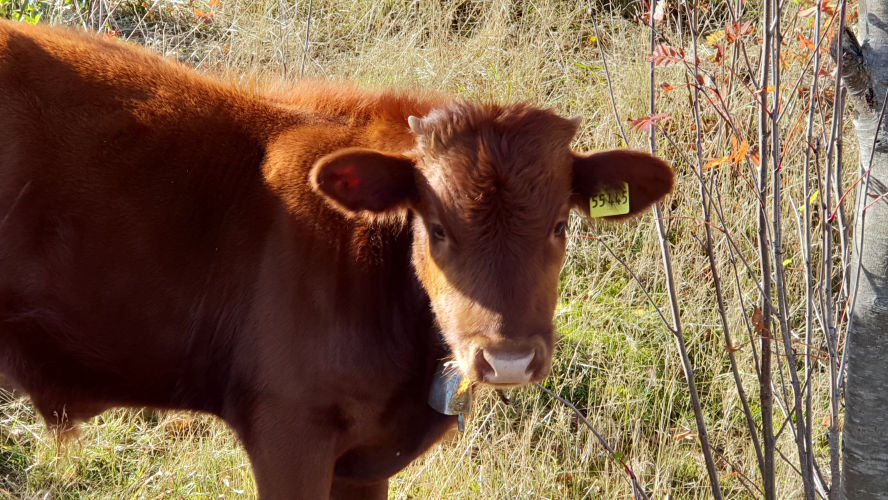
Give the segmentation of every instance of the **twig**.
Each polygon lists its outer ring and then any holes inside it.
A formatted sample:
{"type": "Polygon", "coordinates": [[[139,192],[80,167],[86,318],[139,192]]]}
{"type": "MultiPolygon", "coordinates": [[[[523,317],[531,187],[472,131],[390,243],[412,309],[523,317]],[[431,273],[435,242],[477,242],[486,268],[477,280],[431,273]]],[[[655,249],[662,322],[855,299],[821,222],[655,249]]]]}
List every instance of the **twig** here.
{"type": "MultiPolygon", "coordinates": [[[[788,314],[789,304],[784,266],[782,265],[784,253],[782,218],[782,146],[778,119],[780,106],[781,62],[782,35],[779,30],[782,11],[779,5],[774,5],[773,20],[777,37],[773,44],[771,79],[774,88],[773,95],[774,107],[770,114],[771,124],[771,153],[773,157],[772,210],[772,251],[776,293],[778,304],[777,317],[779,321],[794,405],[795,419],[795,438],[799,457],[805,500],[813,500],[815,494],[813,484],[813,465],[808,457],[809,451],[806,447],[807,426],[803,411],[801,387],[796,366],[796,360],[792,345],[788,314]]],[[[768,275],[763,275],[763,279],[769,279],[768,275]]]]}
{"type": "Polygon", "coordinates": [[[575,237],[597,240],[620,265],[629,273],[632,278],[639,286],[642,292],[646,297],[657,313],[673,334],[677,333],[671,328],[667,319],[664,314],[650,295],[645,286],[627,263],[619,256],[606,244],[602,238],[595,235],[580,234],[576,234],[575,237]]]}
{"type": "MultiPolygon", "coordinates": [[[[666,282],[666,286],[672,309],[672,328],[684,370],[696,423],[697,432],[710,481],[713,498],[721,500],[722,494],[719,483],[717,471],[713,457],[708,434],[697,390],[693,366],[688,355],[684,339],[679,306],[675,288],[674,277],[668,240],[660,212],[659,203],[654,203],[653,209],[656,228],[662,256],[666,282]]],[[[649,67],[649,112],[651,116],[656,115],[656,98],[655,65],[651,60],[649,67]]],[[[650,19],[650,49],[652,54],[657,46],[655,11],[657,0],[651,0],[649,13],[650,19]]],[[[656,154],[656,127],[649,127],[649,147],[652,154],[656,154]]]]}
{"type": "MultiPolygon", "coordinates": [[[[602,57],[602,66],[604,70],[606,79],[608,86],[608,93],[613,113],[622,138],[624,143],[628,145],[627,138],[616,104],[612,88],[613,88],[605,54],[601,43],[597,44],[602,57]]],[[[592,21],[595,35],[598,40],[602,40],[599,31],[594,11],[592,0],[588,0],[589,12],[590,18],[592,21]]]]}
{"type": "MultiPolygon", "coordinates": [[[[703,212],[705,240],[704,248],[707,254],[714,289],[727,352],[735,385],[743,410],[752,443],[756,453],[756,457],[760,471],[763,466],[763,456],[759,440],[755,421],[748,403],[748,398],[744,389],[733,347],[734,345],[730,331],[730,324],[728,320],[723,291],[715,256],[712,232],[709,223],[711,219],[711,189],[706,189],[706,184],[704,180],[704,164],[702,146],[702,128],[700,108],[699,88],[695,86],[692,100],[695,123],[695,139],[700,186],[701,204],[703,212]]],[[[694,69],[696,73],[699,63],[696,24],[691,13],[686,10],[686,14],[691,21],[690,27],[693,44],[694,69]]]]}
{"type": "Polygon", "coordinates": [[[306,23],[305,33],[304,38],[304,43],[299,75],[300,79],[303,77],[304,73],[305,64],[307,56],[309,43],[310,28],[311,24],[313,7],[313,0],[309,0],[308,13],[306,23]]]}
{"type": "MultiPolygon", "coordinates": [[[[839,499],[843,489],[840,459],[838,418],[840,396],[838,366],[839,362],[838,349],[838,340],[833,303],[829,292],[832,276],[832,224],[828,220],[823,222],[823,263],[825,268],[822,276],[824,300],[823,307],[827,327],[824,331],[829,354],[830,408],[831,419],[828,438],[830,453],[830,466],[832,477],[832,483],[830,489],[830,500],[839,499]]],[[[843,113],[842,98],[842,78],[836,78],[834,87],[835,97],[830,138],[827,149],[826,184],[824,195],[826,207],[826,212],[830,211],[833,192],[830,186],[832,175],[830,164],[833,158],[832,154],[839,151],[842,132],[843,113]]],[[[843,35],[835,37],[834,54],[838,56],[842,50],[843,43],[847,38],[844,22],[845,18],[846,2],[842,0],[840,4],[840,14],[837,32],[843,35]]],[[[836,57],[836,75],[844,75],[843,66],[845,57],[836,57]]],[[[861,192],[861,200],[866,196],[861,192]]],[[[857,229],[862,231],[862,225],[857,229]]]]}
{"type": "MultiPolygon", "coordinates": [[[[768,156],[766,149],[768,145],[769,124],[767,107],[768,95],[764,93],[761,97],[763,105],[759,107],[759,142],[761,150],[760,161],[758,195],[760,201],[758,213],[758,234],[762,287],[761,306],[763,327],[770,329],[772,308],[771,297],[771,274],[768,242],[769,244],[766,209],[764,203],[767,194],[768,178],[768,156]]],[[[764,465],[762,472],[764,494],[765,500],[776,500],[775,481],[775,439],[773,429],[773,396],[771,388],[771,341],[764,334],[761,338],[761,371],[759,377],[764,465]]],[[[766,89],[769,81],[772,33],[769,27],[772,17],[772,0],[765,0],[762,19],[763,33],[760,80],[759,88],[766,89]]]]}
{"type": "MultiPolygon", "coordinates": [[[[805,274],[806,279],[805,298],[805,334],[806,342],[804,368],[806,377],[810,378],[812,373],[811,350],[813,339],[814,290],[815,286],[812,262],[811,223],[811,193],[810,172],[814,119],[815,98],[818,92],[820,57],[820,50],[814,50],[812,83],[809,98],[808,121],[806,129],[806,141],[804,171],[804,233],[803,237],[805,274]]],[[[806,384],[804,407],[807,432],[805,436],[806,448],[810,451],[808,457],[809,463],[805,465],[815,471],[815,463],[813,457],[813,433],[812,429],[813,399],[811,384],[806,384]]],[[[821,9],[817,9],[815,21],[815,31],[814,36],[815,40],[820,40],[821,16],[821,9]]]]}
{"type": "Polygon", "coordinates": [[[744,487],[752,496],[754,498],[763,494],[761,488],[753,481],[743,473],[742,468],[736,466],[718,447],[714,447],[713,449],[716,454],[736,472],[744,487]],[[753,491],[754,488],[757,491],[753,491]]]}
{"type": "Polygon", "coordinates": [[[600,443],[610,455],[613,460],[621,465],[630,479],[632,485],[635,498],[650,500],[639,483],[636,476],[632,470],[616,453],[603,437],[592,425],[582,412],[575,407],[570,401],[558,395],[541,384],[537,383],[536,386],[550,396],[559,401],[573,411],[577,416],[590,430],[600,443]]]}

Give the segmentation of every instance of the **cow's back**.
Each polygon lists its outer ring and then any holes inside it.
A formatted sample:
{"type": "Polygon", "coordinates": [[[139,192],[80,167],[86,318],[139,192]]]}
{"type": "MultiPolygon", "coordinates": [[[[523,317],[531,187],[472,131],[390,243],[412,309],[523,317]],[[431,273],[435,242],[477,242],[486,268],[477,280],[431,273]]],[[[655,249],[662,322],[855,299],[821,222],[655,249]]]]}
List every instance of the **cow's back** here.
{"type": "Polygon", "coordinates": [[[224,380],[201,381],[201,377],[225,378],[216,366],[227,361],[225,335],[238,327],[260,250],[276,202],[265,187],[259,167],[265,154],[263,140],[280,113],[245,95],[194,75],[182,67],[125,44],[33,27],[26,33],[11,23],[0,23],[0,156],[0,371],[7,371],[26,388],[45,415],[64,403],[69,416],[78,416],[71,402],[82,401],[84,416],[110,402],[143,405],[187,405],[214,411],[217,402],[203,384],[224,385],[224,380]],[[186,389],[177,383],[187,379],[194,382],[186,389]],[[221,337],[207,343],[206,336],[221,337]]]}

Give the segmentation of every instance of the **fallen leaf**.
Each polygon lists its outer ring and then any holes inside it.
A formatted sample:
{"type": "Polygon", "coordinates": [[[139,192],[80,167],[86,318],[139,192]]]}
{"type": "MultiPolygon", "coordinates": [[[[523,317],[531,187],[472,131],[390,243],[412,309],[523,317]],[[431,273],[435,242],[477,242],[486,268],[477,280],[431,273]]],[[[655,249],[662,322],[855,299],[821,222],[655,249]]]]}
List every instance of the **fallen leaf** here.
{"type": "Polygon", "coordinates": [[[671,433],[671,437],[673,440],[692,439],[696,439],[697,433],[688,429],[682,428],[670,428],[668,429],[671,433]]]}

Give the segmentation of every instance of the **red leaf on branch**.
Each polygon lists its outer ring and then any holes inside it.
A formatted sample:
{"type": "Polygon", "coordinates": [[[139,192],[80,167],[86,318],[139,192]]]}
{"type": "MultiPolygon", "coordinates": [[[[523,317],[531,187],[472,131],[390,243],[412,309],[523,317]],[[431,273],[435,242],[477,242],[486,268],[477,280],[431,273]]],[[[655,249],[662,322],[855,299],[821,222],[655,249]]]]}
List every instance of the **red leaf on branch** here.
{"type": "Polygon", "coordinates": [[[712,62],[717,62],[715,63],[721,62],[724,56],[724,49],[721,44],[718,44],[714,46],[714,47],[716,51],[714,56],[711,59],[712,62]]]}
{"type": "Polygon", "coordinates": [[[726,38],[730,44],[740,40],[754,31],[753,21],[749,20],[741,24],[737,22],[728,23],[725,28],[726,38]]]}
{"type": "Polygon", "coordinates": [[[653,53],[648,56],[648,60],[658,66],[666,66],[683,63],[685,57],[685,53],[683,49],[670,46],[666,44],[660,44],[654,49],[653,53]]]}
{"type": "Polygon", "coordinates": [[[649,133],[651,132],[653,126],[656,126],[658,122],[667,120],[671,117],[665,113],[659,113],[653,115],[637,118],[636,119],[630,118],[631,128],[638,130],[642,130],[649,133]]]}

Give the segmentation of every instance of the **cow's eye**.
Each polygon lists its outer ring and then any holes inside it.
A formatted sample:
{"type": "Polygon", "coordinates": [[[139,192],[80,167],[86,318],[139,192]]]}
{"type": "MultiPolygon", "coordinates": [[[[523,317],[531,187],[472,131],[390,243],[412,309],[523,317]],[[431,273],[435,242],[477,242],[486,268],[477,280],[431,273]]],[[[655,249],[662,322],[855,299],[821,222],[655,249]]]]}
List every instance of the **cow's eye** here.
{"type": "Polygon", "coordinates": [[[433,241],[440,242],[444,241],[446,238],[446,234],[444,228],[439,224],[429,224],[429,230],[430,236],[433,241]]]}
{"type": "Polygon", "coordinates": [[[554,236],[559,237],[565,237],[567,229],[567,221],[559,221],[555,226],[554,231],[553,229],[554,236]]]}

